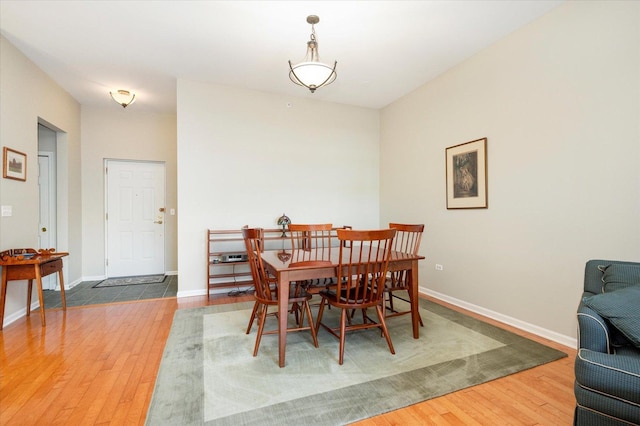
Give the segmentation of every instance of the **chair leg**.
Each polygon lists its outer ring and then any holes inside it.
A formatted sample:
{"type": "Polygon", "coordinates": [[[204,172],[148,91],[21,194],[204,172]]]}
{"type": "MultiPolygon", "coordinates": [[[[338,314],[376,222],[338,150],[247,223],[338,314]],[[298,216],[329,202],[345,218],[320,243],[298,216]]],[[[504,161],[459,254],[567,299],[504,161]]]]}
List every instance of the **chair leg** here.
{"type": "Polygon", "coordinates": [[[257,311],[259,306],[259,302],[257,300],[254,304],[254,306],[251,314],[250,319],[246,332],[246,334],[250,334],[251,329],[256,316],[257,311]]]}
{"type": "MultiPolygon", "coordinates": [[[[402,299],[402,298],[398,296],[394,296],[393,291],[389,291],[384,294],[388,294],[389,300],[388,299],[389,305],[389,309],[391,313],[389,315],[391,316],[395,311],[393,307],[393,301],[394,297],[399,298],[406,302],[406,299],[402,299]]],[[[386,311],[387,307],[386,302],[386,298],[383,298],[382,311],[386,319],[387,316],[386,311]]],[[[419,312],[418,311],[418,316],[419,322],[421,327],[425,327],[423,321],[419,312]]],[[[409,290],[407,292],[410,305],[412,302],[413,297],[409,290]]]]}
{"type": "Polygon", "coordinates": [[[382,309],[383,315],[386,315],[386,305],[387,301],[386,299],[388,294],[389,296],[392,294],[385,289],[382,299],[382,309]]]}
{"type": "Polygon", "coordinates": [[[381,306],[380,305],[376,305],[376,310],[379,318],[380,324],[389,347],[391,353],[395,355],[395,351],[389,335],[385,320],[383,315],[381,306]]]}
{"type": "MultiPolygon", "coordinates": [[[[291,309],[290,312],[294,313],[296,325],[297,327],[301,327],[302,321],[303,320],[301,317],[302,309],[297,302],[295,302],[291,305],[291,309]]],[[[296,290],[292,293],[294,297],[298,297],[300,292],[301,286],[299,282],[296,282],[295,289],[296,290]]]]}
{"type": "Polygon", "coordinates": [[[326,302],[324,298],[322,298],[322,300],[319,306],[319,308],[316,320],[316,330],[319,330],[321,325],[321,321],[324,309],[326,302]]]}
{"type": "Polygon", "coordinates": [[[299,328],[301,325],[300,308],[297,303],[293,303],[289,312],[294,314],[296,324],[299,328]]]}
{"type": "MultiPolygon", "coordinates": [[[[420,314],[418,310],[418,314],[419,322],[421,327],[424,327],[424,324],[420,314]]],[[[413,298],[411,291],[408,291],[409,298],[410,304],[412,304],[413,298]]]]}
{"type": "Polygon", "coordinates": [[[362,318],[363,324],[366,324],[368,319],[368,318],[366,314],[366,308],[363,308],[362,311],[362,318]]]}
{"type": "Polygon", "coordinates": [[[393,305],[393,300],[394,296],[393,295],[393,290],[392,292],[391,290],[387,292],[389,299],[389,308],[392,313],[395,312],[393,305]]]}
{"type": "MultiPolygon", "coordinates": [[[[410,304],[412,303],[413,299],[412,293],[410,287],[411,289],[411,285],[409,285],[407,289],[407,290],[409,297],[410,304]]],[[[419,322],[422,327],[424,327],[424,324],[418,309],[418,314],[419,322]]]]}
{"type": "Polygon", "coordinates": [[[258,351],[266,320],[267,312],[268,311],[267,306],[263,306],[261,311],[260,313],[258,333],[257,333],[255,345],[253,355],[254,357],[257,356],[258,351]]]}
{"type": "Polygon", "coordinates": [[[339,352],[340,350],[339,357],[339,365],[343,365],[344,351],[346,328],[347,314],[346,309],[341,309],[340,332],[340,341],[339,352]]]}
{"type": "MultiPolygon", "coordinates": [[[[310,307],[308,300],[304,302],[304,306],[307,313],[308,321],[313,340],[314,344],[316,348],[318,347],[317,332],[315,324],[314,325],[310,307]]],[[[303,316],[304,314],[300,315],[303,316]]]]}

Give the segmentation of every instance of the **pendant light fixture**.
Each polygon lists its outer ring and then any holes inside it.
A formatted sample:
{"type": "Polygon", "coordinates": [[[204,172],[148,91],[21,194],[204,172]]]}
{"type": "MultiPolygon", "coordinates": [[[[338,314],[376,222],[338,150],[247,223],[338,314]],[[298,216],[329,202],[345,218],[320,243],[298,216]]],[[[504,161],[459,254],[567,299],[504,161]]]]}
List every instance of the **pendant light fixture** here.
{"type": "Polygon", "coordinates": [[[117,90],[117,92],[110,92],[112,99],[119,104],[124,108],[125,108],[135,102],[136,95],[126,90],[117,90]]]}
{"type": "Polygon", "coordinates": [[[307,52],[303,61],[295,65],[288,61],[290,70],[289,75],[292,82],[307,88],[313,93],[318,88],[331,84],[337,77],[336,70],[337,60],[332,67],[319,61],[318,46],[314,25],[319,22],[319,17],[315,15],[311,15],[307,17],[307,23],[311,24],[311,31],[310,39],[307,43],[307,52]]]}

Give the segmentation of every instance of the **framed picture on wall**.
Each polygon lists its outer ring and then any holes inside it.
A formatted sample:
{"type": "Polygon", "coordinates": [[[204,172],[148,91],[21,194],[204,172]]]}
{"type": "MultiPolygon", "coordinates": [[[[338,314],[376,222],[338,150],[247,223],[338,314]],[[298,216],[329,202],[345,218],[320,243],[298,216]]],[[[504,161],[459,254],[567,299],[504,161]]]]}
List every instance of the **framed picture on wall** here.
{"type": "Polygon", "coordinates": [[[488,207],[487,186],[487,138],[483,138],[446,148],[446,181],[447,209],[475,209],[488,207]]]}
{"type": "Polygon", "coordinates": [[[26,165],[27,157],[24,153],[5,147],[3,149],[3,177],[5,178],[26,181],[26,165]]]}

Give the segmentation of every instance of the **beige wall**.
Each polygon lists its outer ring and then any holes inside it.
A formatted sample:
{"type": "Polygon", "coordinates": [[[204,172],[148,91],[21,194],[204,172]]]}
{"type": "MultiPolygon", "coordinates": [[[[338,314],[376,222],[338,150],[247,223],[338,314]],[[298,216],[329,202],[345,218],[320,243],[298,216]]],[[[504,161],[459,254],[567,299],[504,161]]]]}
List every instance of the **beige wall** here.
{"type": "MultiPolygon", "coordinates": [[[[65,260],[65,281],[71,283],[80,280],[82,263],[81,242],[80,173],[80,107],[78,103],[4,38],[0,36],[0,144],[27,154],[27,182],[0,178],[0,205],[12,206],[13,213],[12,217],[0,217],[0,250],[19,247],[37,247],[39,214],[37,154],[38,148],[38,121],[42,122],[58,132],[57,143],[57,159],[58,181],[57,193],[58,205],[58,250],[71,252],[65,260]]],[[[11,282],[8,287],[5,315],[5,324],[25,314],[26,288],[25,282],[11,282]]]]}
{"type": "Polygon", "coordinates": [[[208,228],[237,229],[246,224],[268,228],[276,227],[276,219],[284,212],[295,222],[329,222],[363,228],[379,226],[379,111],[265,93],[178,80],[178,110],[179,274],[179,296],[206,294],[205,232],[208,228]]]}
{"type": "Polygon", "coordinates": [[[384,109],[381,118],[381,224],[394,220],[426,223],[420,283],[424,290],[453,302],[570,344],[575,338],[575,312],[581,294],[584,265],[589,258],[640,260],[640,2],[568,2],[384,109]],[[487,136],[488,140],[488,210],[446,210],[444,148],[487,136]],[[435,263],[444,265],[444,271],[435,271],[435,263]]]}
{"type": "Polygon", "coordinates": [[[166,172],[165,258],[165,272],[170,273],[177,273],[177,216],[168,215],[169,210],[177,207],[176,179],[176,116],[172,114],[158,114],[138,112],[134,106],[124,109],[113,102],[112,108],[101,108],[82,106],[82,182],[83,234],[83,276],[85,280],[101,278],[105,276],[105,225],[104,221],[105,205],[105,184],[104,163],[105,159],[149,161],[165,162],[166,172]]]}

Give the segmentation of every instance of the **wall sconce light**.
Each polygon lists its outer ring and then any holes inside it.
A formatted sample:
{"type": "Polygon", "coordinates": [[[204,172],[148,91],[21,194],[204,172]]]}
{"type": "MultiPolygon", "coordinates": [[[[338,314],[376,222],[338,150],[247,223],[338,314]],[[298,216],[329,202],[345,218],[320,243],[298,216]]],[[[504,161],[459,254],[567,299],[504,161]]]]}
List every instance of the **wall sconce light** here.
{"type": "Polygon", "coordinates": [[[290,72],[289,76],[292,82],[307,88],[313,93],[316,89],[330,84],[335,80],[337,75],[335,70],[338,61],[334,61],[333,67],[321,62],[319,56],[314,25],[319,22],[319,17],[315,15],[311,15],[307,17],[307,23],[311,24],[312,32],[311,31],[310,39],[307,43],[307,52],[305,57],[302,62],[294,65],[289,61],[290,72]]]}
{"type": "Polygon", "coordinates": [[[117,92],[110,92],[110,95],[114,101],[121,105],[124,108],[134,103],[137,95],[126,90],[117,90],[117,92]]]}

